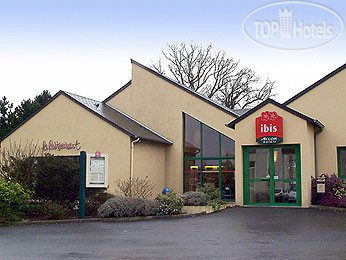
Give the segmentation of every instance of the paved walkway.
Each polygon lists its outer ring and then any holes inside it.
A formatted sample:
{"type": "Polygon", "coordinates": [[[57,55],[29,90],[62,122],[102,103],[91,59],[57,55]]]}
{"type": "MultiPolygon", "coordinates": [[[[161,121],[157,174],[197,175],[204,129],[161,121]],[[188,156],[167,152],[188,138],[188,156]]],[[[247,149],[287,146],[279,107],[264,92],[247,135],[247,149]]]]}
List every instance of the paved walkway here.
{"type": "Polygon", "coordinates": [[[238,260],[259,259],[267,260],[274,259],[346,259],[346,213],[311,209],[265,208],[233,208],[214,214],[192,218],[155,220],[138,222],[122,223],[83,223],[44,225],[40,226],[0,227],[0,259],[38,259],[42,260],[59,259],[110,259],[114,260],[133,259],[180,259],[234,259],[238,260]]]}

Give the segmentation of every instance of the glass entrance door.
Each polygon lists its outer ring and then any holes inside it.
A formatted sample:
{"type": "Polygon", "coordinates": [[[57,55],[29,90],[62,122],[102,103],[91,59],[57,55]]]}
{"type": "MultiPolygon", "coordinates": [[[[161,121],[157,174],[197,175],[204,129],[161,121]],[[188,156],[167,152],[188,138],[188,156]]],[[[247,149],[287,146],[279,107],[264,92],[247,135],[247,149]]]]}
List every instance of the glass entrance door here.
{"type": "Polygon", "coordinates": [[[244,147],[244,204],[249,205],[292,205],[297,206],[301,205],[300,178],[300,150],[298,145],[282,145],[280,146],[262,146],[244,147]]]}

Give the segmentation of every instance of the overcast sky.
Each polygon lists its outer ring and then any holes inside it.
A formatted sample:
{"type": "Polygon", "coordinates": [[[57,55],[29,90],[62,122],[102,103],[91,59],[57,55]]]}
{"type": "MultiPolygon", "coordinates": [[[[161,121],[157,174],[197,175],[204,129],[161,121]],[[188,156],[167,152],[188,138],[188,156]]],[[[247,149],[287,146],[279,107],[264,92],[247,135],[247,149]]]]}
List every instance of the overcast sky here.
{"type": "MultiPolygon", "coordinates": [[[[212,44],[215,50],[221,49],[226,51],[227,55],[240,60],[240,66],[252,68],[264,78],[268,77],[276,81],[277,100],[281,103],[346,62],[346,37],[343,30],[335,41],[323,47],[301,51],[289,51],[267,48],[252,41],[243,32],[242,23],[249,14],[261,6],[275,2],[271,0],[237,1],[172,1],[113,1],[99,0],[95,1],[61,0],[57,1],[41,0],[0,0],[0,95],[17,104],[23,99],[32,98],[44,90],[49,90],[53,95],[60,89],[99,100],[103,100],[131,79],[131,58],[145,65],[157,60],[162,50],[168,43],[193,41],[198,44],[205,45],[212,44]]],[[[318,1],[313,2],[324,6],[345,21],[346,13],[346,5],[344,1],[318,1]]],[[[299,19],[308,23],[312,21],[318,24],[323,22],[323,13],[319,13],[317,7],[304,9],[299,19]]],[[[252,15],[251,20],[264,19],[271,21],[278,16],[278,11],[267,7],[266,18],[260,17],[259,13],[252,15]]],[[[341,28],[340,21],[335,19],[326,21],[335,25],[334,33],[341,28]]],[[[295,15],[299,13],[298,6],[295,11],[295,15]]]]}

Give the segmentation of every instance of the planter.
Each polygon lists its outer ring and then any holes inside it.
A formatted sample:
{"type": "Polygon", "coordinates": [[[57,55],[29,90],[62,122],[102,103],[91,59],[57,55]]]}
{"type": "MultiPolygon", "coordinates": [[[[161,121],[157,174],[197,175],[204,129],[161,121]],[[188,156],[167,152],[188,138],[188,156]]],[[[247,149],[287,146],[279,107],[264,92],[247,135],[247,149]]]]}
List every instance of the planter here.
{"type": "Polygon", "coordinates": [[[205,212],[207,214],[211,213],[215,211],[212,206],[184,206],[182,210],[184,214],[192,214],[201,213],[205,212]]]}
{"type": "MultiPolygon", "coordinates": [[[[208,214],[212,213],[219,210],[217,210],[216,210],[211,206],[184,206],[182,210],[184,212],[182,213],[189,214],[204,213],[208,214]]],[[[219,209],[220,210],[226,209],[227,208],[231,206],[230,204],[224,204],[226,205],[221,205],[219,209]]]]}

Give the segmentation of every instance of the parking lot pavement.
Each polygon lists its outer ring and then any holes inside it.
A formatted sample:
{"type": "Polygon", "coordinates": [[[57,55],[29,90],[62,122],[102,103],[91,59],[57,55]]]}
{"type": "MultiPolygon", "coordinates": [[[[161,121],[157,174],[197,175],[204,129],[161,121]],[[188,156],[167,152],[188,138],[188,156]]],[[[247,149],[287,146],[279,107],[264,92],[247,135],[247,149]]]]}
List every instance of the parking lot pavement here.
{"type": "Polygon", "coordinates": [[[0,259],[40,259],[44,260],[57,259],[110,259],[114,260],[133,259],[220,259],[261,259],[265,260],[274,259],[346,259],[346,221],[346,213],[311,209],[275,208],[233,208],[218,213],[194,218],[168,219],[121,223],[105,223],[101,222],[26,226],[0,227],[0,259]]]}

